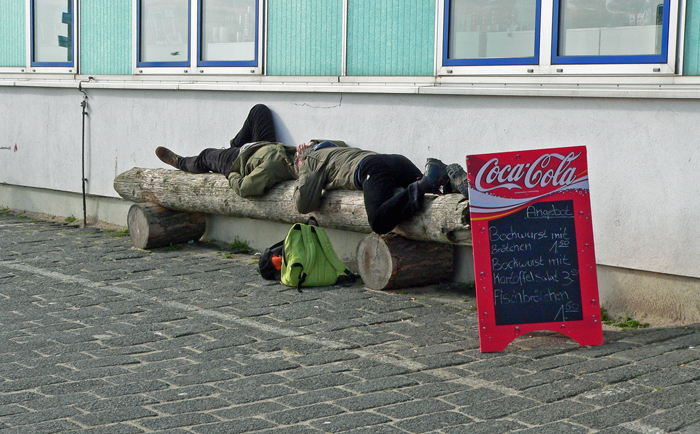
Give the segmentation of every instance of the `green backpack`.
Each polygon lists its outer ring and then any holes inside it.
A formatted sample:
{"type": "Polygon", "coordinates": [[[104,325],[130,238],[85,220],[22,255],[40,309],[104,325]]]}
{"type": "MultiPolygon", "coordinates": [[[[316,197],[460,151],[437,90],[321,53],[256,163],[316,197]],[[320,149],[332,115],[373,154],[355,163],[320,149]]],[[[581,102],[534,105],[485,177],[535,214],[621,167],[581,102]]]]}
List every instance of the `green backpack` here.
{"type": "Polygon", "coordinates": [[[324,229],[315,225],[296,223],[291,228],[284,242],[284,253],[281,269],[281,280],[282,284],[296,288],[333,285],[340,282],[354,282],[356,277],[342,262],[338,257],[324,229]]]}

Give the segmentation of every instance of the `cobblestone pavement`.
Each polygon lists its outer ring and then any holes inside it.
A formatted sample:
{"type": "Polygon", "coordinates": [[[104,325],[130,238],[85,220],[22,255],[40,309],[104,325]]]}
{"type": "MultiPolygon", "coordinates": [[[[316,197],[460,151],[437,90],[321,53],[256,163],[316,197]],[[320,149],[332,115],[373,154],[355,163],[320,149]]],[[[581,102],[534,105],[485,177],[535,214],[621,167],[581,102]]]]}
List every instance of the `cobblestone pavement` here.
{"type": "Polygon", "coordinates": [[[253,254],[224,255],[216,244],[204,243],[146,251],[133,249],[129,238],[97,229],[34,221],[9,214],[0,215],[0,433],[244,433],[490,433],[700,433],[700,326],[605,332],[604,346],[582,347],[559,335],[539,333],[518,340],[503,353],[479,353],[474,294],[456,285],[437,286],[429,293],[408,290],[389,293],[366,290],[362,286],[307,289],[303,293],[263,281],[258,275],[253,254]]]}

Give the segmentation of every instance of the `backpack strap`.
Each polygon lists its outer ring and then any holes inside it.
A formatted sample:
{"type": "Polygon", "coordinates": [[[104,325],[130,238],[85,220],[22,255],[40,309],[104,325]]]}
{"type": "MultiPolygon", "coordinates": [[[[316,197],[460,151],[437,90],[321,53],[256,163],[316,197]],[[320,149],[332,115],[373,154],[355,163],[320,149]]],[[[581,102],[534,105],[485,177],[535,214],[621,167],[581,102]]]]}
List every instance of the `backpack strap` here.
{"type": "MultiPolygon", "coordinates": [[[[302,292],[301,287],[302,283],[306,280],[306,273],[304,273],[304,268],[303,264],[299,262],[296,262],[287,266],[290,268],[300,268],[299,275],[296,289],[297,288],[298,292],[302,292]]],[[[298,230],[300,235],[302,238],[302,243],[304,243],[304,229],[305,225],[299,223],[295,223],[290,230],[290,235],[294,231],[298,230]]],[[[286,253],[284,256],[286,262],[286,253]]]]}
{"type": "Polygon", "coordinates": [[[316,233],[316,236],[323,250],[324,254],[330,263],[339,275],[351,276],[353,274],[338,257],[324,229],[319,227],[314,227],[308,226],[309,230],[316,233]]]}

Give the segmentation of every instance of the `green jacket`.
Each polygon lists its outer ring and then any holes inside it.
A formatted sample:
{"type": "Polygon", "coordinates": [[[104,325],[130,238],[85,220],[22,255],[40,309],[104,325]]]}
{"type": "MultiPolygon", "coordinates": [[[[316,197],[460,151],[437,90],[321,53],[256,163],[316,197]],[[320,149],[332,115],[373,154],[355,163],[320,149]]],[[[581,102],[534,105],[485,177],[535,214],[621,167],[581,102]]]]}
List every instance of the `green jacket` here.
{"type": "Polygon", "coordinates": [[[294,198],[298,212],[304,214],[315,211],[320,207],[323,190],[340,189],[357,190],[354,180],[354,174],[359,164],[365,157],[376,154],[375,152],[346,147],[327,148],[316,151],[308,155],[300,167],[299,176],[294,193],[294,198]]]}
{"type": "Polygon", "coordinates": [[[270,188],[280,182],[296,178],[293,166],[293,161],[296,148],[279,143],[271,142],[256,142],[244,148],[233,164],[233,171],[228,178],[230,186],[240,197],[261,196],[270,188]]]}

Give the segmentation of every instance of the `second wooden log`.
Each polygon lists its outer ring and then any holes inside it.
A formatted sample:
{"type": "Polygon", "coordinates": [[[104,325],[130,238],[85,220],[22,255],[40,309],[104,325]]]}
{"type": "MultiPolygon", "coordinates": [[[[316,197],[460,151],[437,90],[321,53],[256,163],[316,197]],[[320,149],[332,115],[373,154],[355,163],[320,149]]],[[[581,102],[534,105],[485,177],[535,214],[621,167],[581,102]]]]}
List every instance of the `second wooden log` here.
{"type": "Polygon", "coordinates": [[[191,240],[199,240],[205,232],[206,224],[205,215],[200,213],[191,213],[174,211],[152,203],[145,203],[141,204],[135,204],[130,207],[127,218],[129,233],[134,246],[138,248],[147,249],[189,242],[191,240]]]}
{"type": "Polygon", "coordinates": [[[358,245],[357,252],[358,271],[365,285],[369,288],[378,290],[427,285],[451,279],[454,266],[454,251],[453,246],[441,243],[409,240],[395,234],[379,235],[373,233],[364,238],[358,245]]]}

